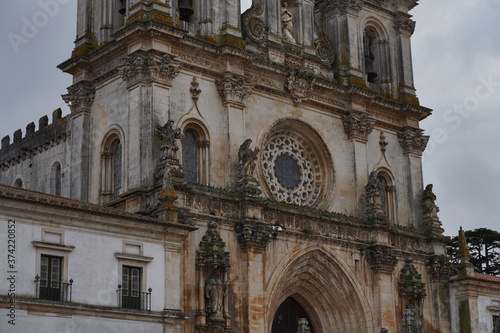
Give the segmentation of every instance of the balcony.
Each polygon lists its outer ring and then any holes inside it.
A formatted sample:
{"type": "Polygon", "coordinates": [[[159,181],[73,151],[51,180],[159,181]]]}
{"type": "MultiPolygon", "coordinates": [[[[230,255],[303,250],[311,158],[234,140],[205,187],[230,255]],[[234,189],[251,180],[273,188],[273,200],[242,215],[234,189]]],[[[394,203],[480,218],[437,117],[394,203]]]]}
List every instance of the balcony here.
{"type": "Polygon", "coordinates": [[[71,302],[72,294],[72,289],[73,279],[70,279],[69,282],[49,281],[42,279],[37,275],[34,280],[36,293],[35,297],[40,299],[56,301],[65,302],[71,302]]]}
{"type": "Polygon", "coordinates": [[[151,296],[152,288],[148,288],[148,292],[144,292],[132,291],[123,289],[121,285],[119,285],[117,290],[119,303],[119,307],[126,309],[140,310],[147,311],[151,311],[151,296]]]}

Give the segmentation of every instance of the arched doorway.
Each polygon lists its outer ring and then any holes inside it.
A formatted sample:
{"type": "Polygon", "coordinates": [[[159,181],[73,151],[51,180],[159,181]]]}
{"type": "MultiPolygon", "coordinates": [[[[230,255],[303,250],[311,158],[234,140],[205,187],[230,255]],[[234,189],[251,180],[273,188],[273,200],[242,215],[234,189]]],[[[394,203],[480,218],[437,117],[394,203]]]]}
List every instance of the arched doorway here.
{"type": "Polygon", "coordinates": [[[302,307],[294,298],[288,296],[280,306],[276,312],[273,322],[272,326],[271,333],[297,333],[299,325],[299,320],[304,318],[307,319],[308,324],[311,333],[315,333],[311,325],[311,321],[305,310],[302,307]]]}

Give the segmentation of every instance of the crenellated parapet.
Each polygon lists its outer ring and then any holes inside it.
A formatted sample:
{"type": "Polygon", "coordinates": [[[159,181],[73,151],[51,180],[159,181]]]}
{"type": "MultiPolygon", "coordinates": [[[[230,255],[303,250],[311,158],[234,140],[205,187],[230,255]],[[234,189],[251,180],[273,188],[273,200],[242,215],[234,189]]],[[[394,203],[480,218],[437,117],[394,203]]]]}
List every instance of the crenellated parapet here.
{"type": "Polygon", "coordinates": [[[40,118],[38,124],[38,131],[35,131],[35,123],[31,122],[26,127],[25,135],[23,138],[21,128],[15,131],[13,137],[13,141],[10,140],[10,136],[4,136],[1,141],[0,158],[0,170],[5,170],[14,165],[27,158],[49,149],[54,146],[66,141],[70,134],[69,130],[67,117],[62,117],[62,113],[61,109],[57,109],[52,114],[52,123],[49,124],[49,119],[46,115],[40,118]]]}

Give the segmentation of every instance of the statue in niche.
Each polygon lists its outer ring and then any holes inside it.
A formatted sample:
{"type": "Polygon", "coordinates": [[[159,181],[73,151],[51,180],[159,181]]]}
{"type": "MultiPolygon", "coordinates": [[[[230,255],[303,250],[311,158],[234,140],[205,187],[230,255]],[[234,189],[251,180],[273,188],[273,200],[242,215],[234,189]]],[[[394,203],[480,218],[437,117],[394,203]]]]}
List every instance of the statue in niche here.
{"type": "Polygon", "coordinates": [[[436,196],[433,192],[433,186],[434,185],[430,184],[429,185],[428,184],[423,192],[422,199],[422,205],[423,209],[424,217],[431,218],[438,218],[437,214],[439,210],[438,206],[435,204],[436,196]]]}
{"type": "Polygon", "coordinates": [[[410,305],[408,305],[404,311],[403,320],[401,329],[401,333],[418,333],[418,329],[416,320],[415,319],[417,312],[414,306],[410,305]]]}
{"type": "Polygon", "coordinates": [[[365,69],[367,76],[368,82],[374,83],[375,79],[378,75],[375,71],[373,67],[373,62],[375,58],[375,56],[371,50],[371,46],[372,42],[371,39],[366,31],[364,33],[364,51],[365,65],[365,69]]]}
{"type": "Polygon", "coordinates": [[[253,177],[254,171],[256,166],[256,162],[257,156],[259,152],[259,148],[257,147],[253,150],[249,147],[253,140],[248,139],[239,147],[238,156],[239,160],[240,176],[248,176],[253,177]]]}
{"type": "Polygon", "coordinates": [[[369,176],[368,183],[365,188],[366,192],[367,201],[368,205],[376,207],[382,207],[382,203],[381,196],[384,190],[384,186],[383,182],[379,179],[376,171],[372,171],[369,176]]]}
{"type": "Polygon", "coordinates": [[[293,25],[292,21],[293,17],[292,13],[287,9],[288,4],[285,1],[282,6],[281,14],[282,32],[283,37],[285,41],[289,42],[294,43],[296,42],[292,34],[293,25]]]}
{"type": "Polygon", "coordinates": [[[180,128],[174,129],[173,127],[174,121],[170,120],[163,126],[156,125],[155,130],[158,135],[160,139],[164,140],[164,144],[160,148],[162,152],[161,160],[163,161],[169,159],[176,159],[176,153],[179,148],[177,144],[177,140],[182,138],[182,136],[180,128]]]}
{"type": "Polygon", "coordinates": [[[223,281],[217,276],[212,275],[206,280],[205,287],[206,307],[206,311],[208,315],[210,320],[215,321],[223,321],[223,314],[224,298],[226,290],[226,287],[223,281]]]}

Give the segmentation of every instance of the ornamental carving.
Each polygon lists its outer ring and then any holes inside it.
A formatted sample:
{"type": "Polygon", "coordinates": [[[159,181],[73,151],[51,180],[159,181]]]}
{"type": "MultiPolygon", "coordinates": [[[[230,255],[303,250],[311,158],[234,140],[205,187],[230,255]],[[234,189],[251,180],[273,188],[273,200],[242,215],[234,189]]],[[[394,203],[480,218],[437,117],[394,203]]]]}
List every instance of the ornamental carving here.
{"type": "Polygon", "coordinates": [[[382,194],[384,190],[385,185],[379,177],[376,171],[372,171],[369,176],[368,182],[365,187],[366,195],[366,214],[367,218],[375,222],[375,223],[379,223],[386,220],[386,215],[382,206],[382,194]]]}
{"type": "Polygon", "coordinates": [[[244,250],[252,248],[252,249],[257,250],[257,249],[264,250],[271,239],[276,239],[276,232],[271,225],[260,222],[252,221],[239,222],[239,223],[235,225],[235,229],[237,236],[238,241],[241,245],[244,250]]]}
{"type": "Polygon", "coordinates": [[[172,56],[168,55],[163,55],[161,58],[151,53],[139,52],[126,57],[124,65],[119,68],[119,72],[122,78],[130,85],[131,85],[141,82],[147,82],[153,80],[157,80],[168,85],[171,85],[173,80],[178,74],[182,65],[181,62],[174,60],[172,56]]]}
{"type": "Polygon", "coordinates": [[[199,321],[197,327],[197,332],[224,332],[229,317],[228,310],[229,267],[230,269],[229,256],[229,252],[225,252],[226,244],[222,239],[218,231],[218,225],[215,221],[210,221],[207,226],[207,230],[200,243],[199,248],[196,254],[196,258],[199,305],[197,316],[199,321]]]}
{"type": "Polygon", "coordinates": [[[408,14],[407,14],[400,12],[396,16],[394,28],[397,33],[406,33],[410,35],[412,35],[413,34],[415,30],[416,22],[411,19],[408,14]]]}
{"type": "Polygon", "coordinates": [[[237,184],[238,192],[243,194],[253,196],[259,196],[262,192],[259,188],[258,182],[254,175],[259,148],[255,147],[253,151],[250,147],[252,140],[247,138],[244,143],[240,145],[238,153],[238,160],[239,171],[238,180],[237,184]]]}
{"type": "Polygon", "coordinates": [[[351,112],[347,115],[343,116],[343,121],[344,129],[347,135],[349,140],[355,139],[355,140],[367,143],[369,134],[371,133],[375,125],[375,121],[370,118],[365,114],[359,115],[351,112]]]}
{"type": "Polygon", "coordinates": [[[406,258],[404,267],[401,269],[400,273],[399,288],[398,286],[399,295],[407,300],[411,303],[415,304],[424,299],[426,295],[425,283],[422,282],[422,276],[418,272],[413,264],[413,260],[410,258],[406,258]]]}
{"type": "Polygon", "coordinates": [[[321,61],[326,65],[330,65],[334,62],[335,58],[335,50],[332,44],[328,39],[324,32],[317,29],[316,33],[318,37],[315,39],[314,44],[316,48],[316,54],[321,61]]]}
{"type": "Polygon", "coordinates": [[[431,235],[436,236],[442,235],[443,231],[442,224],[437,214],[439,211],[439,207],[434,203],[437,198],[433,191],[433,184],[428,184],[423,192],[421,201],[423,216],[423,223],[425,228],[428,233],[429,231],[431,235]]]}
{"type": "Polygon", "coordinates": [[[81,81],[67,88],[68,93],[62,96],[63,100],[68,104],[72,112],[89,111],[92,103],[94,99],[94,89],[88,81],[81,81]]]}
{"type": "Polygon", "coordinates": [[[226,75],[223,79],[216,79],[217,90],[222,98],[224,103],[233,103],[244,104],[247,97],[251,95],[253,86],[252,84],[246,82],[244,78],[240,76],[234,78],[226,75]]]}
{"type": "Polygon", "coordinates": [[[292,95],[295,106],[296,105],[308,100],[311,96],[316,78],[316,77],[310,70],[306,69],[299,69],[290,74],[287,80],[287,88],[292,95]]]}
{"type": "Polygon", "coordinates": [[[389,274],[393,272],[397,261],[397,259],[393,249],[389,247],[382,245],[374,245],[368,249],[366,258],[371,267],[371,269],[377,272],[383,272],[389,274]]]}
{"type": "Polygon", "coordinates": [[[445,282],[449,280],[451,271],[450,270],[450,266],[449,257],[445,255],[433,255],[428,258],[426,263],[427,265],[427,269],[431,278],[435,281],[445,282]]]}
{"type": "Polygon", "coordinates": [[[400,144],[403,149],[404,154],[406,155],[411,153],[416,155],[421,156],[427,145],[430,136],[423,136],[423,130],[419,129],[411,128],[407,127],[398,133],[398,139],[400,144]]]}
{"type": "Polygon", "coordinates": [[[242,14],[242,28],[244,37],[245,37],[256,43],[263,43],[268,40],[268,28],[266,28],[264,21],[260,18],[263,13],[263,9],[260,5],[253,6],[242,14]]]}
{"type": "Polygon", "coordinates": [[[201,92],[201,89],[199,89],[199,83],[196,78],[197,77],[193,77],[191,84],[190,92],[192,96],[193,101],[197,101],[201,92]]]}
{"type": "Polygon", "coordinates": [[[363,0],[332,0],[327,2],[323,2],[322,6],[319,7],[319,10],[322,11],[333,9],[338,13],[343,14],[357,14],[363,7],[363,0]]]}
{"type": "Polygon", "coordinates": [[[333,165],[327,148],[314,131],[300,121],[290,120],[285,120],[279,122],[264,140],[259,156],[261,169],[267,195],[277,201],[295,205],[314,207],[320,204],[333,192],[334,182],[333,165]]]}

